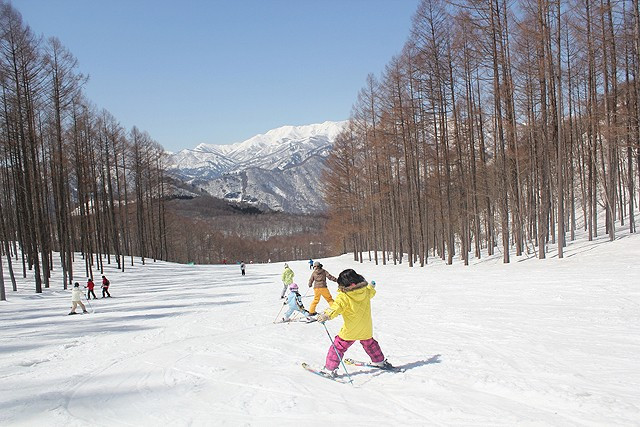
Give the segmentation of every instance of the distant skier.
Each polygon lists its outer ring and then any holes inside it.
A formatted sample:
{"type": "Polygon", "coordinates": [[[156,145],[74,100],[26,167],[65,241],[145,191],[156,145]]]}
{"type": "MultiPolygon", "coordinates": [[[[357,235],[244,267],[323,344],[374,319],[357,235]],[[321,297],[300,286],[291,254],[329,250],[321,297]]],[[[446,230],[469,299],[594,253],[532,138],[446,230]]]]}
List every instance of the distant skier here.
{"type": "Polygon", "coordinates": [[[110,297],[112,297],[111,296],[108,289],[109,289],[110,283],[108,279],[103,275],[102,276],[102,287],[101,285],[102,291],[102,298],[105,298],[105,296],[110,297]]]}
{"type": "Polygon", "coordinates": [[[315,262],[311,259],[310,258],[308,262],[310,270],[313,270],[314,263],[315,262]]]}
{"type": "Polygon", "coordinates": [[[287,263],[285,263],[284,266],[284,270],[282,274],[283,289],[280,297],[282,300],[285,296],[287,289],[293,282],[294,277],[294,273],[287,263]]]}
{"type": "Polygon", "coordinates": [[[87,300],[91,299],[91,295],[93,295],[93,299],[97,299],[97,297],[94,292],[94,289],[95,285],[92,279],[90,278],[89,278],[85,287],[86,289],[87,287],[87,300]]]}
{"type": "Polygon", "coordinates": [[[282,320],[285,322],[289,321],[291,316],[295,311],[299,312],[308,319],[310,319],[309,312],[305,309],[298,291],[298,286],[296,283],[292,283],[289,287],[290,292],[285,303],[288,304],[289,308],[285,314],[282,320]]]}
{"type": "Polygon", "coordinates": [[[385,358],[378,343],[373,337],[373,331],[370,300],[376,295],[375,282],[369,283],[353,269],[348,269],[341,272],[337,280],[339,287],[336,299],[330,307],[316,318],[321,324],[340,315],[343,316],[344,324],[328,350],[324,367],[322,372],[330,376],[334,376],[345,351],[358,339],[366,352],[371,357],[372,365],[388,369],[393,367],[385,358]]]}
{"type": "Polygon", "coordinates": [[[328,288],[327,287],[327,279],[335,282],[336,278],[323,269],[323,265],[316,260],[313,264],[314,270],[307,285],[314,288],[314,298],[310,306],[310,315],[316,315],[315,309],[322,296],[330,306],[334,301],[328,288]]]}
{"type": "Polygon", "coordinates": [[[75,282],[74,286],[72,290],[72,307],[70,312],[69,315],[78,314],[74,311],[79,304],[83,311],[83,313],[88,313],[84,304],[82,303],[81,298],[83,294],[83,293],[80,288],[79,282],[75,282]]]}
{"type": "Polygon", "coordinates": [[[241,271],[241,275],[244,276],[245,276],[245,264],[242,260],[240,265],[241,271]]]}

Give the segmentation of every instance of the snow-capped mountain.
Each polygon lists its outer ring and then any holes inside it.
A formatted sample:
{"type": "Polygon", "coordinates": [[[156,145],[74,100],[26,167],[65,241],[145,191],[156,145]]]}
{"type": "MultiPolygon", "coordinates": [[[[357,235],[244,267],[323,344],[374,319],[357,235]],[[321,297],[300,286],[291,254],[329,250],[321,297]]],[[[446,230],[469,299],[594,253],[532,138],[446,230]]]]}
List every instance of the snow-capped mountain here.
{"type": "Polygon", "coordinates": [[[213,196],[236,202],[247,202],[263,208],[294,213],[316,213],[325,210],[321,179],[325,161],[336,137],[344,127],[346,122],[328,122],[302,126],[283,126],[255,136],[243,142],[227,145],[200,144],[194,149],[187,149],[171,155],[169,171],[174,176],[203,189],[213,196]]]}

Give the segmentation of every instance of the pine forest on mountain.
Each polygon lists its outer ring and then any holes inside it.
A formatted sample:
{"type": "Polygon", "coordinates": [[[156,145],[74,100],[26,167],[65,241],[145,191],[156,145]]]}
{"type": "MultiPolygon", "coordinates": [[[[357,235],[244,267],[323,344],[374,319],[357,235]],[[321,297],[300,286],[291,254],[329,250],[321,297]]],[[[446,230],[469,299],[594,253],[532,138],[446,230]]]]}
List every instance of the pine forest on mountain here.
{"type": "Polygon", "coordinates": [[[15,275],[33,274],[36,292],[53,285],[67,287],[74,277],[97,276],[105,263],[115,263],[123,272],[138,256],[142,263],[152,260],[204,263],[306,259],[353,252],[353,258],[424,266],[436,255],[448,262],[501,252],[507,264],[511,252],[547,257],[547,243],[557,243],[558,258],[563,256],[563,246],[582,223],[590,239],[596,237],[600,211],[605,210],[605,228],[611,240],[620,232],[637,232],[634,211],[640,192],[640,17],[639,0],[583,0],[577,1],[517,0],[422,1],[415,15],[407,43],[379,77],[370,74],[355,101],[347,126],[337,138],[327,163],[325,194],[328,211],[305,216],[259,211],[247,205],[230,205],[208,196],[178,197],[173,190],[181,185],[167,174],[167,153],[148,133],[135,127],[127,131],[110,113],[96,106],[82,94],[86,77],[79,71],[76,58],[55,38],[38,37],[9,2],[0,1],[0,73],[2,104],[0,127],[0,252],[7,260],[9,271],[0,271],[0,299],[5,300],[5,277],[16,287],[15,275]],[[64,280],[61,284],[48,283],[55,255],[60,257],[64,280]],[[84,258],[85,271],[73,271],[73,259],[84,258]]]}

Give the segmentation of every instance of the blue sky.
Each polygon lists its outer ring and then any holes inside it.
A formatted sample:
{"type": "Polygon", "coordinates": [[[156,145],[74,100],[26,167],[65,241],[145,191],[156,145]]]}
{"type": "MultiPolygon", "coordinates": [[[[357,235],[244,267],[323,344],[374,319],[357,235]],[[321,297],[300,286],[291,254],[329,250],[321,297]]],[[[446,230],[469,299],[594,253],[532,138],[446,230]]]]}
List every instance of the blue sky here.
{"type": "Polygon", "coordinates": [[[84,92],[98,107],[107,109],[128,129],[135,125],[146,131],[169,151],[195,147],[199,143],[227,144],[242,141],[252,136],[283,125],[299,125],[346,119],[368,73],[380,74],[393,55],[398,54],[408,36],[412,17],[420,0],[54,0],[12,0],[13,5],[37,34],[57,37],[78,58],[81,72],[90,76],[84,92]]]}

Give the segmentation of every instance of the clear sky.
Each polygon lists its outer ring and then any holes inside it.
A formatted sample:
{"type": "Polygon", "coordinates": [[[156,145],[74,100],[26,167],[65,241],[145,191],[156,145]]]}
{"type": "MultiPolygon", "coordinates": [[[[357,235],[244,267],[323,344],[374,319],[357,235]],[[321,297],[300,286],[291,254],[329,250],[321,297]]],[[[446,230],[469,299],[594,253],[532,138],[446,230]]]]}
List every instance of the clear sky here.
{"type": "Polygon", "coordinates": [[[408,36],[412,17],[420,0],[59,0],[12,0],[13,5],[37,34],[58,37],[79,61],[81,72],[90,76],[84,92],[98,107],[107,109],[128,129],[135,125],[146,131],[170,152],[193,147],[200,143],[226,144],[240,141],[283,125],[300,125],[347,119],[359,89],[363,87],[368,73],[380,74],[393,55],[398,54],[408,36]]]}

